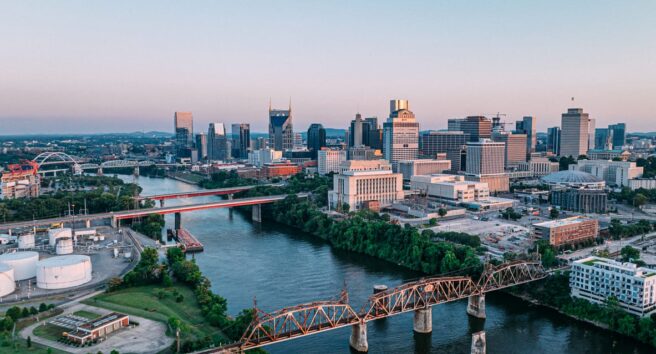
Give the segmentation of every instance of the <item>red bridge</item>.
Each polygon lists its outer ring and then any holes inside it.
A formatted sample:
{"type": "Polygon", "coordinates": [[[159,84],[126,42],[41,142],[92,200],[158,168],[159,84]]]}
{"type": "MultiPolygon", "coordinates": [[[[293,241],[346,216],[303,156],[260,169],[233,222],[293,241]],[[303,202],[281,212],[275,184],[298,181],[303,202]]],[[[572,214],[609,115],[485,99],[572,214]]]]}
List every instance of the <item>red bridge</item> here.
{"type": "Polygon", "coordinates": [[[270,313],[263,312],[255,307],[255,317],[239,342],[203,352],[204,353],[223,353],[238,352],[292,339],[348,326],[353,326],[349,342],[352,348],[361,352],[368,352],[366,322],[414,311],[414,331],[421,333],[432,333],[432,306],[467,298],[469,302],[466,310],[469,315],[480,318],[485,318],[485,293],[545,278],[548,274],[537,259],[507,263],[496,267],[488,265],[477,282],[466,276],[444,277],[433,277],[407,283],[371,296],[360,312],[356,312],[348,303],[348,296],[345,289],[337,300],[313,302],[286,308],[270,313]]]}
{"type": "Polygon", "coordinates": [[[165,194],[152,195],[138,196],[134,198],[137,200],[157,200],[161,201],[170,199],[187,198],[221,195],[231,195],[248,190],[258,187],[255,184],[250,186],[244,186],[227,188],[198,190],[185,192],[165,194]]]}

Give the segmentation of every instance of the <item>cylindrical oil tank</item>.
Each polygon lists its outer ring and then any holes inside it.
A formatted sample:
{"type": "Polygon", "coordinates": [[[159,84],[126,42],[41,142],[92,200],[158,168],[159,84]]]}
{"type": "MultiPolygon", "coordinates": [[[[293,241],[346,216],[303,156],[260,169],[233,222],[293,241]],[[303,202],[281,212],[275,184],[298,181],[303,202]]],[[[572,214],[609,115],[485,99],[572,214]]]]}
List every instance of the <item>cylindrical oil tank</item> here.
{"type": "Polygon", "coordinates": [[[0,264],[0,298],[11,293],[15,290],[14,269],[6,264],[0,264]]]}
{"type": "Polygon", "coordinates": [[[21,249],[29,249],[34,248],[35,244],[35,235],[33,234],[26,234],[18,237],[18,248],[21,249]]]}
{"type": "Polygon", "coordinates": [[[65,256],[59,256],[48,258],[38,262],[36,268],[37,287],[44,289],[62,289],[81,285],[91,281],[92,275],[92,264],[89,256],[81,255],[69,255],[65,256]]]}
{"type": "Polygon", "coordinates": [[[51,247],[55,247],[57,242],[57,239],[66,237],[71,238],[73,237],[72,230],[69,228],[58,228],[54,229],[50,229],[48,232],[49,238],[49,244],[51,247]]]}
{"type": "Polygon", "coordinates": [[[16,281],[19,281],[32,278],[36,276],[36,264],[39,259],[39,255],[37,252],[29,251],[17,252],[0,255],[0,264],[8,265],[14,269],[14,277],[16,281]]]}
{"type": "Polygon", "coordinates": [[[70,238],[59,238],[56,245],[56,253],[57,255],[61,255],[72,254],[73,252],[73,240],[70,238]]]}

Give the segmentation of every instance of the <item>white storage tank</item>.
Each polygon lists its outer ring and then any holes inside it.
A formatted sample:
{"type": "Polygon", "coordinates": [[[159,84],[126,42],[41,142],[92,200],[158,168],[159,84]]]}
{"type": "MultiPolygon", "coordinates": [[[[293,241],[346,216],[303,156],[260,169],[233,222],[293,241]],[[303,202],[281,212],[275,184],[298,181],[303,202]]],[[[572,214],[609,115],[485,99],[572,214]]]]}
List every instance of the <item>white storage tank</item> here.
{"type": "Polygon", "coordinates": [[[58,228],[54,229],[50,229],[48,232],[49,238],[49,245],[53,247],[55,247],[57,242],[57,239],[66,237],[71,238],[73,237],[72,230],[69,228],[58,228]]]}
{"type": "Polygon", "coordinates": [[[36,265],[39,259],[39,255],[37,252],[29,251],[17,252],[0,255],[0,264],[8,265],[14,269],[14,277],[16,281],[19,281],[32,278],[36,276],[36,265]]]}
{"type": "Polygon", "coordinates": [[[0,264],[0,297],[3,297],[7,295],[12,293],[15,289],[14,270],[13,268],[5,264],[0,264]]]}
{"type": "Polygon", "coordinates": [[[57,255],[61,255],[72,254],[73,252],[73,240],[70,238],[59,238],[56,245],[56,253],[57,255]]]}
{"type": "Polygon", "coordinates": [[[67,256],[59,256],[48,258],[38,262],[36,268],[37,287],[44,289],[62,289],[82,285],[92,280],[92,264],[89,256],[81,255],[69,255],[67,256]]]}
{"type": "Polygon", "coordinates": [[[30,249],[35,247],[35,235],[33,234],[26,234],[18,237],[18,248],[21,249],[30,249]]]}

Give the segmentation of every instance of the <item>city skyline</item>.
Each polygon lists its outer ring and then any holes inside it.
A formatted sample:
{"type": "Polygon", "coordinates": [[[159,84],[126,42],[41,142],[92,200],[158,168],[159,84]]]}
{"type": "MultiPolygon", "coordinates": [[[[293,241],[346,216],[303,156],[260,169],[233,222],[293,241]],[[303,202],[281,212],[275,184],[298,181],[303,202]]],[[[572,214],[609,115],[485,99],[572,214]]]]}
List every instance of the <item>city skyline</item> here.
{"type": "Polygon", "coordinates": [[[0,29],[13,35],[4,37],[3,79],[0,83],[0,134],[169,131],[171,112],[191,111],[200,127],[216,121],[250,123],[253,132],[267,132],[267,104],[272,97],[274,107],[284,107],[291,96],[294,105],[294,131],[305,131],[311,123],[321,123],[328,128],[346,128],[355,113],[386,119],[389,98],[409,99],[423,129],[445,129],[449,118],[506,113],[505,121],[511,123],[525,116],[536,116],[538,132],[559,124],[561,114],[568,108],[583,108],[601,126],[626,121],[629,132],[648,131],[656,106],[656,71],[653,67],[656,49],[648,44],[656,33],[649,16],[656,8],[655,2],[609,3],[490,4],[479,2],[473,4],[413,2],[401,7],[392,2],[360,3],[324,3],[258,2],[254,4],[212,3],[176,4],[143,2],[109,6],[72,1],[55,4],[39,3],[39,11],[33,11],[34,2],[6,3],[0,7],[7,16],[0,29]],[[388,26],[401,16],[409,21],[406,26],[388,26]]]}

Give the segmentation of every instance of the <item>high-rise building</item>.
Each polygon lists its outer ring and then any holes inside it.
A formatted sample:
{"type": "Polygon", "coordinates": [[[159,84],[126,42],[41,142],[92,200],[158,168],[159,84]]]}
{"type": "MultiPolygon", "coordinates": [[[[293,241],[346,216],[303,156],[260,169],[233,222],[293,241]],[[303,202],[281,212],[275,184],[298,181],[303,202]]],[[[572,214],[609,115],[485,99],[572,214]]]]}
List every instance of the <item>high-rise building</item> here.
{"type": "Polygon", "coordinates": [[[210,123],[208,131],[208,145],[207,152],[208,160],[213,161],[224,161],[228,158],[228,154],[227,139],[225,127],[223,123],[210,123]]]}
{"type": "Polygon", "coordinates": [[[281,151],[293,149],[294,143],[294,139],[292,119],[292,115],[291,102],[289,108],[290,109],[284,110],[272,109],[270,105],[269,110],[269,147],[275,150],[281,151]]]}
{"type": "Polygon", "coordinates": [[[317,154],[322,148],[326,146],[326,131],[322,125],[317,123],[315,123],[310,125],[307,132],[307,147],[312,153],[313,158],[317,159],[317,154]]]}
{"type": "Polygon", "coordinates": [[[466,143],[467,136],[461,131],[429,131],[420,135],[420,155],[433,158],[439,153],[446,153],[450,150],[458,149],[466,143]]]}
{"type": "Polygon", "coordinates": [[[579,108],[570,108],[567,113],[563,113],[562,116],[560,140],[560,156],[571,156],[575,158],[581,155],[586,155],[588,149],[589,139],[588,140],[590,119],[588,114],[583,112],[583,109],[579,108]]]}
{"type": "Polygon", "coordinates": [[[447,158],[451,163],[451,172],[456,173],[462,172],[466,171],[466,167],[467,155],[466,144],[461,146],[453,149],[446,152],[447,158]]]}
{"type": "Polygon", "coordinates": [[[608,129],[612,132],[612,145],[614,149],[621,149],[626,143],[626,123],[619,123],[617,124],[609,125],[608,129]]]}
{"type": "Polygon", "coordinates": [[[415,160],[418,156],[419,123],[416,121],[414,113],[408,110],[408,104],[407,100],[391,100],[390,105],[390,109],[402,107],[398,110],[390,112],[388,120],[384,124],[384,131],[383,135],[384,145],[383,149],[384,157],[396,168],[396,163],[401,160],[415,160]]]}
{"type": "Polygon", "coordinates": [[[207,158],[207,147],[208,145],[207,136],[204,132],[200,132],[200,133],[196,135],[196,140],[195,147],[198,153],[198,158],[199,160],[203,160],[207,158]]]}
{"type": "Polygon", "coordinates": [[[232,157],[236,159],[247,159],[251,147],[250,144],[250,125],[247,123],[236,123],[232,125],[232,157]]]}
{"type": "Polygon", "coordinates": [[[536,125],[536,121],[534,117],[530,116],[524,116],[521,121],[516,121],[516,132],[522,134],[526,134],[527,138],[527,145],[526,152],[528,156],[535,151],[537,140],[536,125]]]}
{"type": "Polygon", "coordinates": [[[594,144],[594,149],[601,150],[613,150],[612,141],[612,135],[613,131],[609,129],[605,128],[596,128],[594,136],[595,143],[594,144]]]}
{"type": "Polygon", "coordinates": [[[556,155],[560,155],[560,143],[561,131],[560,127],[551,127],[553,128],[548,128],[547,133],[547,139],[546,143],[547,151],[555,154],[556,155]]]}
{"type": "Polygon", "coordinates": [[[503,142],[505,146],[505,167],[507,168],[512,166],[516,166],[523,162],[527,162],[527,156],[526,152],[527,146],[527,134],[515,134],[503,131],[495,131],[492,136],[494,142],[503,142]]]}
{"type": "Polygon", "coordinates": [[[191,112],[174,112],[174,128],[176,147],[176,157],[187,158],[191,156],[191,150],[193,147],[193,117],[191,112]]]}
{"type": "MultiPolygon", "coordinates": [[[[594,149],[595,140],[594,140],[596,124],[596,120],[594,119],[589,119],[588,124],[588,148],[587,150],[594,149]]],[[[586,155],[587,155],[587,151],[586,150],[586,155]]]]}
{"type": "Polygon", "coordinates": [[[492,129],[492,121],[486,117],[480,116],[469,116],[465,118],[448,119],[448,131],[463,131],[468,137],[467,141],[474,142],[491,137],[492,129]]]}
{"type": "Polygon", "coordinates": [[[467,142],[466,173],[474,175],[503,174],[505,165],[505,143],[501,142],[494,142],[488,139],[483,139],[478,142],[467,142]]]}
{"type": "Polygon", "coordinates": [[[366,131],[367,135],[369,130],[368,127],[368,122],[366,125],[368,129],[364,129],[363,125],[363,121],[360,113],[357,113],[355,119],[351,121],[349,132],[349,147],[360,146],[364,145],[364,135],[366,131]]]}

